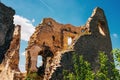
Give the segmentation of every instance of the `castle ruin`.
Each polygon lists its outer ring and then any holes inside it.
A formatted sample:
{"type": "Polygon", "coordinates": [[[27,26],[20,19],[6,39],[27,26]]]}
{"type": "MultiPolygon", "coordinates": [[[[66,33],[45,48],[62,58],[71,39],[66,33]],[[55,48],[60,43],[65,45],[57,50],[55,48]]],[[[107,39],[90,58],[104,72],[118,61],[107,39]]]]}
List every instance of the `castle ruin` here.
{"type": "Polygon", "coordinates": [[[72,58],[72,53],[83,55],[84,59],[91,63],[92,69],[95,73],[99,68],[98,53],[100,51],[106,52],[104,53],[108,55],[109,61],[113,61],[113,57],[110,53],[112,49],[111,38],[110,40],[110,35],[106,18],[102,9],[98,7],[94,9],[93,13],[84,26],[74,26],[70,24],[62,24],[57,22],[51,18],[44,18],[42,22],[36,28],[28,43],[28,46],[25,51],[26,59],[26,65],[25,65],[27,73],[24,73],[20,72],[18,67],[19,61],[19,57],[20,37],[20,25],[15,26],[13,23],[13,14],[14,16],[15,12],[13,9],[6,6],[1,3],[0,4],[0,54],[0,63],[1,61],[0,68],[0,74],[1,80],[24,80],[26,74],[34,72],[37,72],[40,77],[40,79],[38,80],[63,80],[63,76],[62,72],[63,70],[67,70],[71,71],[73,67],[72,58]],[[43,62],[42,66],[37,67],[37,59],[39,55],[42,56],[42,60],[43,62]],[[71,44],[68,44],[68,40],[70,37],[72,41],[71,44]],[[5,75],[9,77],[9,79],[3,76],[5,75]]]}

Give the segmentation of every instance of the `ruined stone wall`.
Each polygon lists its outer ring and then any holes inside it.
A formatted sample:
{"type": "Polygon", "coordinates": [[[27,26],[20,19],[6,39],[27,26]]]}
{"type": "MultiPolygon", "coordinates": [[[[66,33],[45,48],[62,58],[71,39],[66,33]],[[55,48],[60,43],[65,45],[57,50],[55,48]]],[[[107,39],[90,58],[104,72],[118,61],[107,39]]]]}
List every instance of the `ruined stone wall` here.
{"type": "Polygon", "coordinates": [[[14,28],[13,20],[13,16],[15,13],[15,11],[11,8],[6,6],[0,2],[0,64],[4,58],[4,54],[5,54],[10,45],[10,43],[12,39],[14,28]]]}
{"type": "Polygon", "coordinates": [[[10,44],[10,46],[6,53],[5,52],[5,57],[0,65],[0,69],[1,71],[0,76],[0,80],[16,80],[17,77],[15,77],[16,74],[20,74],[20,71],[18,67],[19,61],[19,56],[20,42],[20,34],[21,28],[18,24],[18,26],[15,26],[15,27],[12,40],[10,44]]]}
{"type": "Polygon", "coordinates": [[[80,36],[78,40],[77,41],[74,46],[74,50],[78,53],[83,55],[85,59],[85,60],[89,61],[92,65],[92,67],[94,71],[98,70],[99,66],[98,59],[99,52],[102,51],[106,53],[109,59],[109,60],[113,62],[113,57],[111,53],[110,55],[112,48],[112,46],[109,32],[108,25],[106,19],[106,18],[102,9],[98,8],[97,8],[95,9],[94,9],[93,13],[89,19],[88,20],[85,26],[88,27],[91,33],[91,35],[86,35],[80,36]]]}
{"type": "Polygon", "coordinates": [[[31,36],[28,47],[26,50],[26,56],[32,56],[31,58],[29,57],[26,58],[26,69],[28,70],[35,71],[37,70],[37,66],[35,69],[35,67],[37,63],[37,56],[40,55],[43,57],[43,58],[45,62],[47,57],[51,57],[58,54],[56,54],[58,51],[67,50],[68,46],[68,40],[67,42],[68,37],[70,37],[74,40],[73,41],[77,38],[80,33],[81,35],[81,30],[85,28],[81,27],[75,27],[69,24],[64,25],[59,23],[58,23],[51,18],[44,18],[42,23],[37,26],[39,27],[36,27],[36,29],[35,33],[31,36]],[[34,69],[32,65],[32,64],[34,64],[34,69]],[[29,63],[31,63],[30,67],[29,64],[29,63]],[[33,57],[32,55],[34,55],[34,59],[33,57]]]}
{"type": "Polygon", "coordinates": [[[51,18],[44,18],[42,23],[37,26],[36,29],[35,33],[31,36],[29,43],[29,47],[28,48],[35,44],[39,45],[43,45],[43,44],[48,46],[50,47],[52,51],[57,52],[54,50],[60,49],[58,50],[64,49],[64,43],[63,38],[65,38],[69,36],[71,37],[73,35],[66,35],[65,32],[68,32],[70,34],[74,34],[74,36],[79,35],[80,33],[79,29],[81,29],[81,27],[75,27],[69,24],[66,25],[60,24],[55,21],[51,18]]]}
{"type": "MultiPolygon", "coordinates": [[[[104,51],[107,55],[110,61],[114,62],[113,61],[113,57],[110,53],[112,49],[111,41],[108,26],[104,12],[101,8],[95,8],[91,16],[88,20],[86,24],[83,26],[75,26],[68,24],[62,24],[57,22],[51,18],[44,18],[42,22],[37,26],[35,31],[31,37],[28,43],[28,47],[26,49],[26,63],[25,67],[26,67],[27,74],[31,73],[36,72],[41,80],[63,80],[63,70],[67,70],[72,71],[73,69],[73,65],[72,58],[73,54],[83,55],[84,59],[91,63],[92,69],[95,73],[99,68],[99,62],[98,57],[99,51],[104,51]],[[42,66],[37,67],[37,59],[39,54],[40,56],[41,54],[43,63],[42,66]],[[72,41],[72,45],[68,45],[68,37],[71,37],[72,41]]],[[[18,66],[19,62],[19,58],[20,38],[20,25],[14,27],[13,20],[13,16],[16,12],[14,10],[0,3],[0,64],[0,80],[24,80],[26,73],[22,73],[20,72],[18,66]]]]}
{"type": "Polygon", "coordinates": [[[61,80],[63,77],[62,73],[64,68],[66,70],[72,71],[73,66],[72,59],[72,53],[83,55],[84,59],[91,63],[92,68],[95,72],[99,69],[99,65],[98,52],[101,51],[105,52],[107,55],[110,61],[113,61],[113,57],[110,53],[112,49],[111,41],[109,33],[109,31],[106,19],[103,10],[99,8],[95,8],[91,16],[85,25],[81,27],[76,27],[69,24],[64,25],[57,22],[50,18],[45,18],[42,23],[38,25],[34,34],[31,36],[28,47],[26,50],[26,68],[27,72],[38,72],[39,75],[42,76],[43,80],[50,80],[48,79],[55,80],[61,80]],[[41,55],[43,60],[43,62],[42,66],[38,67],[36,67],[37,61],[37,56],[40,55],[41,55]],[[68,37],[71,37],[72,39],[72,43],[69,47],[68,44],[68,37]]]}
{"type": "Polygon", "coordinates": [[[13,16],[15,13],[15,11],[11,8],[6,6],[0,2],[0,80],[24,80],[25,76],[25,73],[21,73],[18,66],[19,64],[19,55],[20,43],[21,31],[21,27],[20,25],[14,26],[13,21],[13,16]]]}
{"type": "Polygon", "coordinates": [[[92,69],[95,73],[99,68],[99,58],[98,60],[99,51],[101,51],[105,52],[105,55],[106,53],[110,62],[113,62],[113,55],[111,53],[112,47],[109,31],[108,26],[105,15],[104,16],[104,11],[100,8],[95,8],[91,16],[88,20],[85,26],[86,27],[88,28],[89,34],[86,34],[86,33],[82,35],[80,35],[74,44],[73,46],[72,44],[72,49],[75,51],[70,51],[66,52],[61,56],[61,60],[60,64],[61,66],[56,69],[52,76],[50,80],[62,80],[63,78],[63,70],[67,70],[71,72],[73,72],[73,63],[72,58],[73,54],[75,54],[82,55],[85,60],[91,63],[92,69]]]}

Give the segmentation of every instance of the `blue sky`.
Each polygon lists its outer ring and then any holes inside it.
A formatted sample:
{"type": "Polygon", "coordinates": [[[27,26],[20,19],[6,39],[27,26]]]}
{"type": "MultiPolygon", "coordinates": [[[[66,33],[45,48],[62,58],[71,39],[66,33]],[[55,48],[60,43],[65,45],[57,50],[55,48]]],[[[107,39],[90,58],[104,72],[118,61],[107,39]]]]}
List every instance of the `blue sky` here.
{"type": "Polygon", "coordinates": [[[110,31],[110,33],[112,41],[113,48],[120,48],[120,19],[120,0],[2,0],[2,4],[3,3],[8,6],[12,7],[16,12],[15,16],[15,24],[19,24],[22,25],[22,31],[20,55],[21,59],[20,60],[20,67],[23,72],[24,70],[25,58],[24,53],[29,37],[34,31],[35,26],[36,26],[41,22],[43,18],[50,17],[51,17],[57,21],[58,22],[65,24],[69,23],[74,25],[77,26],[84,25],[89,17],[90,17],[93,10],[97,6],[102,8],[105,12],[105,13],[108,23],[110,31]]]}

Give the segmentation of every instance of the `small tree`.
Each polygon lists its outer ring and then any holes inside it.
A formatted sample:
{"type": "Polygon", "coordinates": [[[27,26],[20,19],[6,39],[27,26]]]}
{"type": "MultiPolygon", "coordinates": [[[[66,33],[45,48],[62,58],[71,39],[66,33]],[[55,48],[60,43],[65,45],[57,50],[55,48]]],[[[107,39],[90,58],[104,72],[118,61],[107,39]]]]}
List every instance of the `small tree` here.
{"type": "MultiPolygon", "coordinates": [[[[96,73],[92,72],[91,68],[90,63],[86,62],[88,61],[83,60],[83,57],[82,56],[78,56],[78,55],[74,53],[73,57],[72,60],[73,58],[74,68],[74,72],[69,72],[65,70],[63,72],[64,76],[64,80],[120,80],[120,75],[118,71],[115,67],[115,64],[109,61],[107,55],[106,56],[104,52],[100,52],[99,55],[99,61],[100,67],[98,71],[96,73]]],[[[116,55],[114,56],[117,56],[115,60],[119,62],[119,63],[119,64],[116,65],[119,65],[120,63],[120,55],[119,56],[120,52],[120,49],[119,51],[117,50],[118,51],[113,50],[117,53],[113,53],[116,55]]]]}
{"type": "Polygon", "coordinates": [[[73,58],[74,68],[74,72],[70,73],[67,72],[69,71],[64,70],[63,74],[64,72],[64,80],[94,80],[94,74],[92,72],[90,65],[87,61],[83,60],[83,57],[81,56],[76,55],[78,54],[74,54],[72,60],[73,58]]]}
{"type": "Polygon", "coordinates": [[[119,76],[119,72],[118,71],[115,67],[114,63],[110,62],[108,59],[107,54],[106,56],[104,52],[100,52],[99,54],[99,58],[100,68],[95,76],[96,79],[99,80],[120,80],[119,76]]]}
{"type": "Polygon", "coordinates": [[[30,72],[26,75],[25,80],[42,80],[41,76],[38,75],[37,72],[30,72]]]}
{"type": "Polygon", "coordinates": [[[120,49],[114,49],[112,52],[114,56],[114,59],[116,67],[119,68],[120,71],[120,49]]]}

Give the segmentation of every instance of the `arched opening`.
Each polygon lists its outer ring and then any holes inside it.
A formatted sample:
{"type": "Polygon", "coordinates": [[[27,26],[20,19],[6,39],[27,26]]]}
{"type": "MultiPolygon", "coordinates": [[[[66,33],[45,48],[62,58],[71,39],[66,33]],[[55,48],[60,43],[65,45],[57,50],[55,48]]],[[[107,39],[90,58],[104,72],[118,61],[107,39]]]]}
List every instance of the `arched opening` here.
{"type": "Polygon", "coordinates": [[[72,38],[70,37],[68,37],[68,45],[69,47],[72,43],[72,38]]]}
{"type": "Polygon", "coordinates": [[[105,32],[104,28],[105,24],[105,22],[101,21],[98,22],[99,33],[104,36],[106,35],[105,32]]]}
{"type": "Polygon", "coordinates": [[[42,56],[38,55],[37,60],[37,67],[43,66],[42,65],[43,61],[42,60],[42,56]]]}
{"type": "Polygon", "coordinates": [[[42,49],[44,50],[40,51],[38,55],[37,66],[38,69],[37,74],[40,76],[45,74],[45,70],[48,57],[53,57],[55,55],[53,53],[48,46],[44,46],[42,49]],[[40,57],[40,55],[41,55],[41,56],[40,57]],[[40,61],[40,62],[39,63],[39,61],[40,61]]]}

